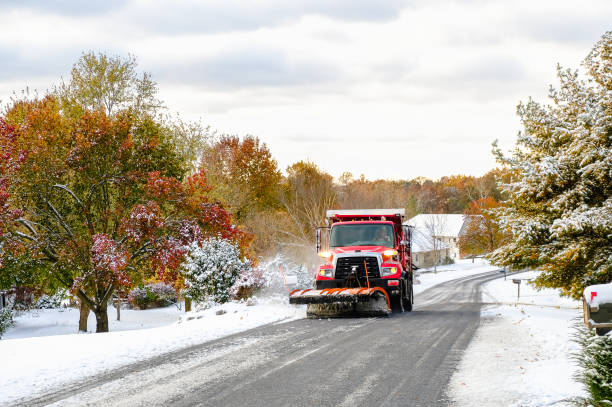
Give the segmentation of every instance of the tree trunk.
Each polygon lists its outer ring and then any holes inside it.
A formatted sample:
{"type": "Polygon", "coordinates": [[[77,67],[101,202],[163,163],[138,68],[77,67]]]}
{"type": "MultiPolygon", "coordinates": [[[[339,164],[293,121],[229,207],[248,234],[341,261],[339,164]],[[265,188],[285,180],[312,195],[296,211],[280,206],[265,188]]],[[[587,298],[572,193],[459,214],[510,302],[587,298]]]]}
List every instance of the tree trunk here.
{"type": "Polygon", "coordinates": [[[191,310],[191,299],[186,297],[185,298],[185,312],[190,312],[191,310]]]}
{"type": "Polygon", "coordinates": [[[94,312],[96,317],[96,333],[107,332],[109,331],[108,315],[107,310],[107,304],[105,303],[95,308],[94,312]]]}
{"type": "Polygon", "coordinates": [[[119,295],[117,297],[116,303],[117,321],[120,321],[120,313],[121,299],[119,295]]]}
{"type": "Polygon", "coordinates": [[[84,301],[80,300],[79,301],[80,316],[79,321],[79,331],[86,332],[87,332],[87,322],[90,311],[90,309],[84,301]]]}

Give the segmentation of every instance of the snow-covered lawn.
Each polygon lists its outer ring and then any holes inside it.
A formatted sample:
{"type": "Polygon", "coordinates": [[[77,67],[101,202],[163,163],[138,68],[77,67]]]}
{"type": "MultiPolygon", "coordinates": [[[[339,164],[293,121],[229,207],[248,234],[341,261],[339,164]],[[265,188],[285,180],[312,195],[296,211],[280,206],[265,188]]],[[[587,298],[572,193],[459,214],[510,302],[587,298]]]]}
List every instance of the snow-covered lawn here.
{"type": "MultiPolygon", "coordinates": [[[[260,299],[252,306],[242,303],[232,302],[200,312],[182,313],[175,307],[143,311],[133,311],[121,310],[122,322],[111,322],[111,332],[100,334],[77,334],[78,312],[74,310],[40,310],[28,313],[18,318],[16,327],[10,330],[0,342],[0,360],[5,374],[0,375],[0,403],[14,401],[20,398],[44,393],[64,384],[154,356],[187,347],[270,323],[305,317],[305,307],[290,306],[285,296],[260,299]],[[216,315],[221,309],[226,313],[216,315]]],[[[95,321],[88,320],[90,327],[95,327],[95,321]]],[[[109,311],[109,319],[113,320],[113,313],[109,311]]]]}
{"type": "MultiPolygon", "coordinates": [[[[15,319],[15,325],[3,335],[2,340],[33,337],[74,334],[78,331],[79,310],[74,308],[65,308],[61,309],[37,309],[18,314],[15,319]]],[[[175,306],[145,310],[121,309],[121,321],[116,321],[116,309],[109,306],[109,328],[111,332],[148,328],[153,328],[171,324],[177,322],[180,316],[185,314],[185,310],[180,310],[175,306]]],[[[95,314],[90,313],[88,320],[88,332],[95,332],[96,324],[95,314]]]]}
{"type": "Polygon", "coordinates": [[[505,304],[490,306],[483,309],[483,319],[481,325],[463,357],[458,370],[451,380],[450,393],[457,406],[487,405],[492,406],[570,406],[572,397],[585,396],[580,384],[572,378],[577,368],[569,355],[578,347],[571,340],[575,318],[581,318],[581,304],[573,300],[559,297],[557,290],[547,289],[538,291],[525,281],[521,282],[521,297],[517,305],[517,288],[511,279],[518,278],[527,280],[536,277],[535,271],[510,276],[505,282],[503,278],[485,284],[483,291],[483,302],[505,304]]]}
{"type": "Polygon", "coordinates": [[[485,259],[476,258],[473,263],[471,259],[463,259],[459,260],[454,264],[438,266],[435,273],[432,268],[422,269],[418,270],[415,281],[414,289],[414,293],[417,294],[438,284],[455,279],[499,269],[499,267],[490,265],[485,259]]]}

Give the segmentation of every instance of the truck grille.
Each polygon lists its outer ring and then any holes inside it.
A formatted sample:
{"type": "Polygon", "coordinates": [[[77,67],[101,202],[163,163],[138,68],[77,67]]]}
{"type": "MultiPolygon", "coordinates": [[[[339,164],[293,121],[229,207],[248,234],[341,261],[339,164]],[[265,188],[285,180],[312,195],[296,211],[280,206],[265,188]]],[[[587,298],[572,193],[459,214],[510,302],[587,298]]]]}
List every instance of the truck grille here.
{"type": "Polygon", "coordinates": [[[360,281],[366,281],[366,270],[364,264],[364,260],[367,265],[368,278],[380,278],[380,273],[377,258],[373,256],[366,256],[362,257],[341,257],[337,259],[335,274],[335,279],[341,279],[343,280],[347,279],[351,272],[355,270],[356,275],[360,281]]]}

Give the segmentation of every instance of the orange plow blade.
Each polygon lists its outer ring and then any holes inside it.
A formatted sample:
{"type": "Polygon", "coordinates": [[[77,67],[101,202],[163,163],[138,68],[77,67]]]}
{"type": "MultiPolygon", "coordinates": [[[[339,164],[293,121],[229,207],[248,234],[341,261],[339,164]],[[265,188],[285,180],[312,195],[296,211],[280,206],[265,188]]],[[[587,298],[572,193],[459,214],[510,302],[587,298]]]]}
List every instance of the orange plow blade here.
{"type": "Polygon", "coordinates": [[[379,287],[373,287],[371,288],[331,288],[319,290],[295,290],[290,293],[289,302],[292,304],[307,304],[307,315],[310,317],[341,317],[357,315],[374,316],[388,315],[390,311],[390,305],[388,296],[385,290],[379,287]]]}

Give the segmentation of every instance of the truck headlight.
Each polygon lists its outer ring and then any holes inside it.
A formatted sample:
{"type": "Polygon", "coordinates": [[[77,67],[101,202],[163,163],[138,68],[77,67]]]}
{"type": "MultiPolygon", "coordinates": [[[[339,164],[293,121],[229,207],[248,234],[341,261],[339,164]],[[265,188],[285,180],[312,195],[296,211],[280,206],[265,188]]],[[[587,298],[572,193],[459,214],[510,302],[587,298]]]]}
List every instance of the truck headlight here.
{"type": "Polygon", "coordinates": [[[332,277],[333,271],[333,269],[320,269],[319,271],[319,275],[323,277],[332,277]]]}
{"type": "Polygon", "coordinates": [[[397,272],[397,268],[395,267],[383,267],[382,269],[381,276],[386,276],[395,275],[397,272]]]}

